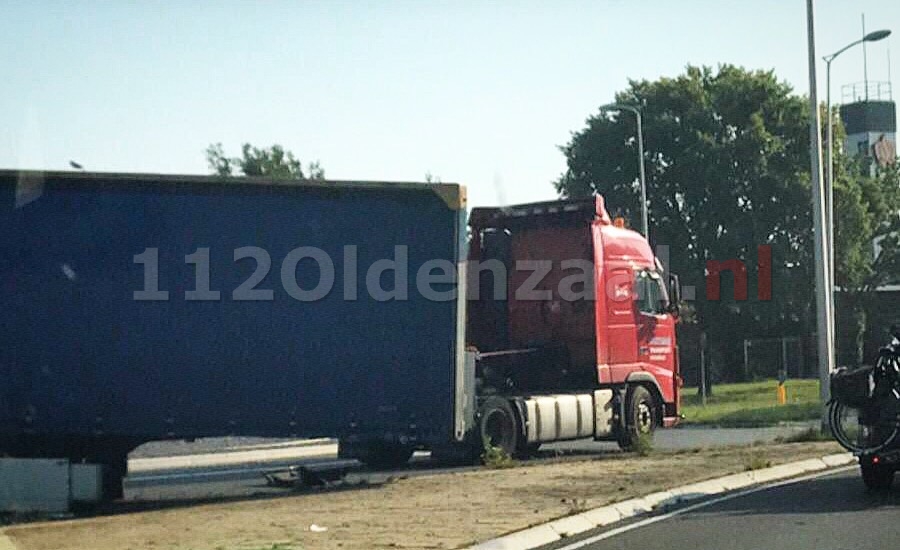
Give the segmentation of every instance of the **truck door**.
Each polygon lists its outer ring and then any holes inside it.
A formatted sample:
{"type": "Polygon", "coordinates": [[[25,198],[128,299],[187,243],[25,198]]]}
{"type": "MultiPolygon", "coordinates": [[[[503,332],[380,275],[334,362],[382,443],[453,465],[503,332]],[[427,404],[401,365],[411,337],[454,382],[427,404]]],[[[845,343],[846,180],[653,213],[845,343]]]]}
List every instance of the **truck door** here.
{"type": "Polygon", "coordinates": [[[637,343],[638,361],[644,365],[644,369],[650,371],[660,385],[665,401],[673,402],[675,398],[676,385],[675,370],[676,366],[675,349],[675,325],[673,316],[668,312],[669,299],[663,279],[656,270],[643,269],[635,272],[635,291],[637,295],[634,305],[637,312],[637,343]]]}
{"type": "Polygon", "coordinates": [[[634,273],[630,267],[612,269],[607,277],[605,292],[606,292],[609,346],[609,363],[613,371],[612,375],[614,380],[619,380],[622,375],[616,372],[617,365],[622,365],[626,370],[632,368],[626,364],[637,362],[636,320],[634,302],[634,273]]]}

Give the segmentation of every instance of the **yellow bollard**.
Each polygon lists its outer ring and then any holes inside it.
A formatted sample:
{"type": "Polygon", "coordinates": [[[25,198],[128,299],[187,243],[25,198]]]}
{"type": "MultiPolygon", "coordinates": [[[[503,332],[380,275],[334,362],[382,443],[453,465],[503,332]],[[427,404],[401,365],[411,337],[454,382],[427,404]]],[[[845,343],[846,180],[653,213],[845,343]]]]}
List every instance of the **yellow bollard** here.
{"type": "Polygon", "coordinates": [[[777,401],[779,405],[785,405],[787,400],[786,391],[785,385],[782,383],[777,384],[777,401]]]}

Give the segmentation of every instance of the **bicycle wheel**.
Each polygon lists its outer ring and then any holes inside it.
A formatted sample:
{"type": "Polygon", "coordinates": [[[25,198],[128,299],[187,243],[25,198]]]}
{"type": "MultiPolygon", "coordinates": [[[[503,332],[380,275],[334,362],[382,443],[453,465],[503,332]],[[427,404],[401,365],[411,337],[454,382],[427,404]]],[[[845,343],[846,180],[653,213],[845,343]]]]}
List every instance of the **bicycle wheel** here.
{"type": "Polygon", "coordinates": [[[897,438],[900,427],[897,423],[889,423],[879,422],[875,424],[867,424],[860,421],[866,416],[856,407],[851,407],[835,401],[829,405],[829,425],[833,435],[840,445],[853,453],[872,453],[880,451],[889,445],[897,438]]]}

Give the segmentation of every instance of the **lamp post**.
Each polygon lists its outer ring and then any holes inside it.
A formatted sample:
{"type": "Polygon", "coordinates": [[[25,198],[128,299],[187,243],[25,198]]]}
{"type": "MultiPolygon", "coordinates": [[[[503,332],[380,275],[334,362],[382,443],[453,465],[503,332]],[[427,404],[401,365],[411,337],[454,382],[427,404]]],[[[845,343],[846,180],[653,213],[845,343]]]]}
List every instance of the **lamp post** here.
{"type": "Polygon", "coordinates": [[[640,110],[636,107],[628,105],[612,103],[600,107],[601,111],[619,110],[620,111],[624,110],[632,112],[636,116],[639,165],[640,191],[642,210],[642,228],[644,237],[649,241],[649,232],[648,209],[646,189],[646,185],[642,128],[642,118],[640,110]]]}
{"type": "Polygon", "coordinates": [[[872,42],[882,40],[891,34],[890,30],[883,29],[865,34],[862,38],[847,45],[834,53],[823,58],[826,63],[826,85],[827,149],[826,206],[826,233],[828,241],[828,267],[833,285],[834,279],[834,248],[833,235],[834,231],[833,210],[833,183],[834,173],[833,150],[833,121],[831,105],[830,86],[831,62],[842,53],[851,48],[865,42],[872,42]]]}
{"type": "MultiPolygon", "coordinates": [[[[829,271],[827,235],[825,231],[825,189],[823,184],[822,151],[820,140],[821,123],[819,107],[817,102],[814,9],[813,0],[807,0],[807,23],[810,121],[810,143],[811,177],[813,216],[814,259],[818,362],[820,381],[820,397],[823,408],[830,398],[830,376],[834,366],[833,297],[829,271]]],[[[827,421],[827,415],[823,411],[823,428],[827,421]]]]}

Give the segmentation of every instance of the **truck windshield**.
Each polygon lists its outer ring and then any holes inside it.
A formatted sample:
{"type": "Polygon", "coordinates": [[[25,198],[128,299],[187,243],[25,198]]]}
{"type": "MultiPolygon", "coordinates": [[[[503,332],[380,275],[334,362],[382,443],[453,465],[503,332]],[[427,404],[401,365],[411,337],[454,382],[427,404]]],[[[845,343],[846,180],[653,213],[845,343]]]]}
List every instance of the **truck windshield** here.
{"type": "Polygon", "coordinates": [[[661,276],[657,272],[648,270],[642,270],[635,273],[635,289],[639,312],[656,315],[666,313],[669,301],[666,289],[661,276]]]}

